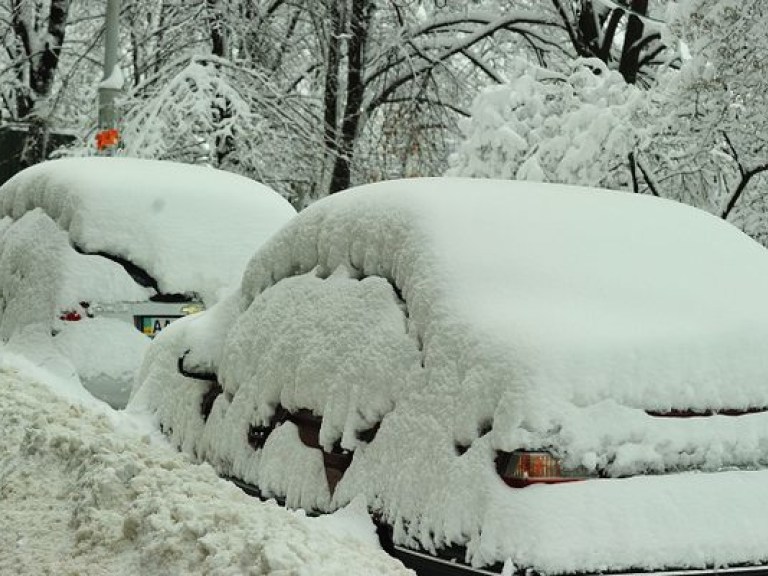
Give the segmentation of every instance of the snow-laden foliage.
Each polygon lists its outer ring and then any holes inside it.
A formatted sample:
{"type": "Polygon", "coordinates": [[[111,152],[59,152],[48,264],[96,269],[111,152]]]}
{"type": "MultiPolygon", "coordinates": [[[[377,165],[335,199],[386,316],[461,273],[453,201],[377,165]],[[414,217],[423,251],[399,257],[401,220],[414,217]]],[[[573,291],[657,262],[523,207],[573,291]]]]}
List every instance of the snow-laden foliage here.
{"type": "Polygon", "coordinates": [[[630,187],[631,181],[629,155],[641,140],[640,121],[649,108],[647,94],[635,87],[627,84],[617,72],[610,71],[598,60],[577,61],[567,73],[561,74],[518,60],[510,83],[488,88],[477,97],[472,108],[472,118],[464,123],[465,139],[452,161],[450,175],[556,182],[618,189],[630,187]]]}
{"type": "Polygon", "coordinates": [[[148,158],[186,157],[189,163],[205,160],[208,152],[216,152],[217,140],[235,137],[237,128],[252,132],[252,112],[249,104],[222,72],[220,64],[192,58],[190,62],[180,65],[175,75],[164,79],[155,78],[136,88],[137,92],[144,93],[141,102],[132,102],[131,95],[123,105],[123,150],[126,155],[148,158]]]}
{"type": "Polygon", "coordinates": [[[729,0],[687,0],[673,5],[668,12],[668,43],[681,42],[689,55],[679,72],[666,74],[658,90],[662,96],[664,115],[656,122],[655,133],[643,154],[653,165],[659,193],[706,209],[718,215],[728,218],[764,243],[768,240],[767,206],[762,191],[768,182],[764,174],[768,169],[768,39],[768,4],[759,0],[736,2],[729,0]]]}
{"type": "Polygon", "coordinates": [[[156,75],[133,88],[121,105],[123,117],[121,155],[154,159],[169,159],[191,163],[205,163],[242,174],[283,189],[285,195],[292,199],[290,182],[309,181],[319,155],[311,149],[318,149],[321,144],[311,117],[298,100],[280,97],[277,86],[263,73],[237,65],[227,60],[210,56],[198,56],[184,62],[170,62],[156,75]],[[302,155],[306,162],[297,161],[302,155]]]}

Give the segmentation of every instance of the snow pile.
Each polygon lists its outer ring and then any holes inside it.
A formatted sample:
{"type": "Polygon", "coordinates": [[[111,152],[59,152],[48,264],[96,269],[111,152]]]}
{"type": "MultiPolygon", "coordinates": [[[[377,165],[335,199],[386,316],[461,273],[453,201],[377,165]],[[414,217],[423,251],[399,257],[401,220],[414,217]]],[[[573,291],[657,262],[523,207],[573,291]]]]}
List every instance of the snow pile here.
{"type": "Polygon", "coordinates": [[[205,167],[136,159],[91,157],[56,160],[37,165],[18,174],[0,188],[0,214],[16,219],[39,206],[67,232],[72,243],[87,253],[104,252],[125,258],[146,270],[156,279],[162,292],[173,293],[196,292],[209,300],[215,299],[226,286],[236,282],[252,252],[295,213],[287,201],[267,187],[241,176],[205,167]]]}
{"type": "Polygon", "coordinates": [[[700,567],[768,560],[768,473],[754,470],[699,474],[685,471],[764,468],[768,463],[768,412],[741,417],[661,419],[645,411],[768,408],[768,306],[768,256],[763,248],[736,229],[702,211],[650,197],[556,185],[468,179],[425,179],[374,184],[333,196],[309,207],[260,249],[247,268],[240,293],[201,316],[179,322],[160,335],[147,356],[131,406],[153,409],[181,449],[298,506],[331,510],[361,496],[395,528],[395,541],[432,550],[455,543],[467,546],[467,560],[478,565],[510,560],[517,566],[551,572],[700,567]],[[672,472],[679,474],[510,490],[495,473],[496,450],[551,449],[567,463],[612,476],[672,472]],[[267,423],[278,403],[291,409],[307,408],[323,418],[320,438],[326,450],[336,442],[355,451],[352,464],[331,494],[326,483],[321,452],[304,446],[291,422],[279,426],[258,451],[247,443],[248,429],[267,423]],[[205,421],[200,406],[212,383],[179,375],[176,362],[187,350],[185,367],[217,372],[223,388],[205,421]],[[357,434],[380,422],[373,441],[362,441],[357,434]]]}
{"type": "Polygon", "coordinates": [[[0,516],[4,519],[0,533],[0,572],[4,574],[78,573],[127,575],[196,574],[216,575],[249,574],[309,574],[318,575],[363,574],[410,574],[402,566],[371,545],[372,523],[361,515],[360,504],[341,514],[335,522],[314,520],[250,498],[225,481],[218,479],[209,465],[191,465],[186,458],[144,432],[144,426],[120,413],[68,401],[54,395],[47,387],[5,366],[0,372],[0,516]]]}
{"type": "Polygon", "coordinates": [[[628,187],[631,181],[627,157],[640,143],[643,121],[649,110],[648,93],[626,83],[619,73],[607,69],[604,63],[595,59],[575,62],[570,72],[563,75],[544,69],[522,60],[517,61],[510,76],[515,79],[507,84],[487,88],[474,100],[470,119],[464,123],[465,140],[451,160],[449,175],[554,182],[615,189],[628,187]]]}

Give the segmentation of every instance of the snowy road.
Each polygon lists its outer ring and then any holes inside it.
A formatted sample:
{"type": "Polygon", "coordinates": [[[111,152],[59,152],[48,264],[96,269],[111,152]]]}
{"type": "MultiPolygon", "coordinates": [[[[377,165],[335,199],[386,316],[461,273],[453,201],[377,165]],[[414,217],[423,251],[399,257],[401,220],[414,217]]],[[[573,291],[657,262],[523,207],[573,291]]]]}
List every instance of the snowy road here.
{"type": "Polygon", "coordinates": [[[6,365],[0,369],[0,574],[162,575],[183,574],[235,575],[288,574],[321,576],[353,573],[392,575],[413,574],[375,547],[374,527],[364,514],[348,510],[325,519],[309,519],[271,504],[258,502],[219,478],[208,465],[193,465],[186,457],[171,450],[146,422],[95,403],[86,407],[63,399],[43,383],[6,365]]]}

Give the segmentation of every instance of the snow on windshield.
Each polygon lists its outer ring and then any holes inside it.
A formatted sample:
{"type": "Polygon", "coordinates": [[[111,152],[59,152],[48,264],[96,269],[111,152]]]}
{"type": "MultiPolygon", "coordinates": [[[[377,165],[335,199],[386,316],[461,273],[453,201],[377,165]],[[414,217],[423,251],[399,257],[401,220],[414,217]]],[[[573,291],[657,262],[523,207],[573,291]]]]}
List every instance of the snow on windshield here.
{"type": "Polygon", "coordinates": [[[1,214],[16,219],[38,206],[68,232],[72,242],[82,250],[90,253],[103,252],[125,258],[149,272],[158,282],[161,291],[168,293],[197,292],[210,301],[215,300],[226,286],[237,282],[248,259],[256,248],[296,213],[287,201],[267,187],[241,176],[205,167],[136,159],[91,157],[62,159],[39,164],[18,174],[0,188],[1,214]]]}

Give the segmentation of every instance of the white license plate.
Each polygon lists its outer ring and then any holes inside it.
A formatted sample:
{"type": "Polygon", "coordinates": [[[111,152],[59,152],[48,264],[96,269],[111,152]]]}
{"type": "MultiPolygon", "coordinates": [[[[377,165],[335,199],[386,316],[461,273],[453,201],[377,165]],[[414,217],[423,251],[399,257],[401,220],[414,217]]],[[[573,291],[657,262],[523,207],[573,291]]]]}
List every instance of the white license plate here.
{"type": "Polygon", "coordinates": [[[159,332],[166,327],[173,321],[181,317],[182,316],[136,316],[135,320],[137,328],[146,336],[153,337],[159,332]]]}

